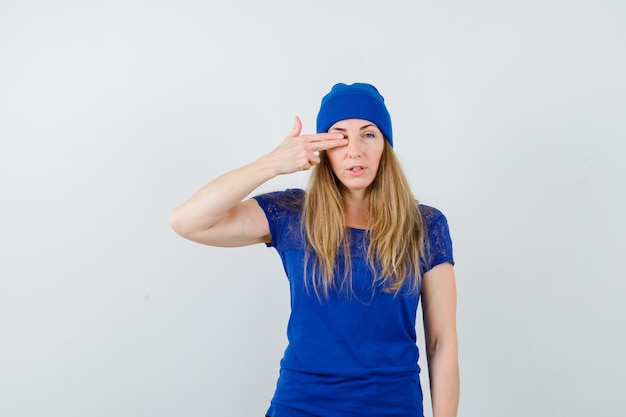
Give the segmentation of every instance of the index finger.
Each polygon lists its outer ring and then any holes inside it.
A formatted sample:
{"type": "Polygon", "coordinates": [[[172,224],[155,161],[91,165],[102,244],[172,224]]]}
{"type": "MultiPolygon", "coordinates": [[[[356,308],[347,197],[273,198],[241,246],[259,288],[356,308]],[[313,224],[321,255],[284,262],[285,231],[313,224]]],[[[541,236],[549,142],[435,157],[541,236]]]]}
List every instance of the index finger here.
{"type": "Polygon", "coordinates": [[[348,140],[343,133],[333,133],[325,133],[313,134],[300,137],[307,141],[311,144],[311,148],[316,151],[324,150],[347,145],[348,140]]]}

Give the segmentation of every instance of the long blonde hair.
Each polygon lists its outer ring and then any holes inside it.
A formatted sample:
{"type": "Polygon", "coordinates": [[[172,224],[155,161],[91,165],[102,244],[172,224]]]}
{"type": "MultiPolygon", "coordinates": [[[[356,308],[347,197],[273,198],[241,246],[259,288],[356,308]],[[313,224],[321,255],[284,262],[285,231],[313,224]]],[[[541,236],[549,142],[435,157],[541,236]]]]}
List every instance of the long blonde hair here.
{"type": "MultiPolygon", "coordinates": [[[[406,281],[410,279],[410,290],[418,290],[421,280],[420,261],[424,256],[424,226],[417,202],[411,191],[407,180],[389,143],[386,139],[376,178],[368,188],[369,198],[369,220],[368,231],[370,239],[367,255],[368,262],[374,273],[375,281],[372,285],[379,283],[383,285],[385,291],[398,293],[406,281]]],[[[327,297],[332,289],[351,290],[352,286],[350,250],[350,243],[346,237],[344,210],[343,186],[333,173],[327,155],[322,151],[320,155],[321,161],[312,171],[304,201],[303,218],[303,225],[309,244],[304,263],[305,273],[308,265],[312,261],[312,272],[311,281],[316,295],[327,297]],[[343,255],[344,274],[338,286],[336,281],[335,270],[340,254],[343,255]]],[[[308,285],[307,273],[305,279],[308,285]]]]}

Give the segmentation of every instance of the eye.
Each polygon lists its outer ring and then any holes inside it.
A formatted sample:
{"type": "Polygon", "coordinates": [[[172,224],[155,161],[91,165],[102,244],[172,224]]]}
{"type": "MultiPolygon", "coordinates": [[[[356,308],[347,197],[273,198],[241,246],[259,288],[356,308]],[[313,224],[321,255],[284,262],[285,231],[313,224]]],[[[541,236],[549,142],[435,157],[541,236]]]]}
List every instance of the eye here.
{"type": "Polygon", "coordinates": [[[376,137],[375,133],[371,132],[366,132],[364,135],[364,137],[368,139],[372,139],[376,138],[376,137]]]}

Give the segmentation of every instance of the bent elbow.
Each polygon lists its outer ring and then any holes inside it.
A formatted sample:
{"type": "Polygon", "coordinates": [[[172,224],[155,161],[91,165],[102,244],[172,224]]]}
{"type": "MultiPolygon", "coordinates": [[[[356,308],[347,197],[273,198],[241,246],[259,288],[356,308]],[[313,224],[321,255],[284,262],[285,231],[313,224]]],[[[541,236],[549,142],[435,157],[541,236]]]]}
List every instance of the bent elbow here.
{"type": "Polygon", "coordinates": [[[188,229],[184,220],[180,214],[178,208],[174,208],[170,213],[169,218],[169,224],[173,231],[183,237],[188,237],[188,229]]]}

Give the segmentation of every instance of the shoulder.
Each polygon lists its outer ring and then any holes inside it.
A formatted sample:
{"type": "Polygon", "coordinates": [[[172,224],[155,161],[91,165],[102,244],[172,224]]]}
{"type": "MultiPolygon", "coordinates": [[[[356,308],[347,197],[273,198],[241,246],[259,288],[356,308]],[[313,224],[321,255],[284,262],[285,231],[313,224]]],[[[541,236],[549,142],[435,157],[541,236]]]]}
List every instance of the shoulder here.
{"type": "Polygon", "coordinates": [[[447,220],[445,215],[438,209],[432,206],[427,205],[423,204],[419,204],[418,207],[423,220],[426,227],[437,224],[442,222],[447,224],[447,220]]]}
{"type": "Polygon", "coordinates": [[[444,214],[438,209],[434,207],[420,204],[419,209],[422,216],[425,238],[424,236],[427,254],[423,272],[425,272],[437,265],[445,262],[449,262],[454,265],[453,250],[453,246],[447,220],[444,214]]]}
{"type": "Polygon", "coordinates": [[[303,189],[288,189],[281,191],[270,192],[253,196],[253,197],[263,208],[267,208],[271,206],[288,210],[299,210],[303,205],[305,193],[303,189]]]}
{"type": "Polygon", "coordinates": [[[261,194],[254,196],[255,199],[262,198],[267,198],[271,199],[289,201],[287,200],[300,201],[304,200],[305,191],[301,189],[297,188],[292,188],[279,191],[275,191],[261,194]]]}
{"type": "Polygon", "coordinates": [[[270,246],[274,246],[278,248],[284,249],[286,245],[290,245],[300,239],[300,223],[305,194],[303,190],[299,189],[286,189],[288,190],[271,192],[257,195],[252,198],[257,202],[265,214],[269,224],[271,240],[270,246]]]}
{"type": "Polygon", "coordinates": [[[284,220],[286,216],[293,218],[299,217],[302,212],[304,201],[305,192],[300,189],[287,189],[282,191],[276,191],[257,195],[253,197],[269,219],[274,219],[279,222],[284,220]]]}

